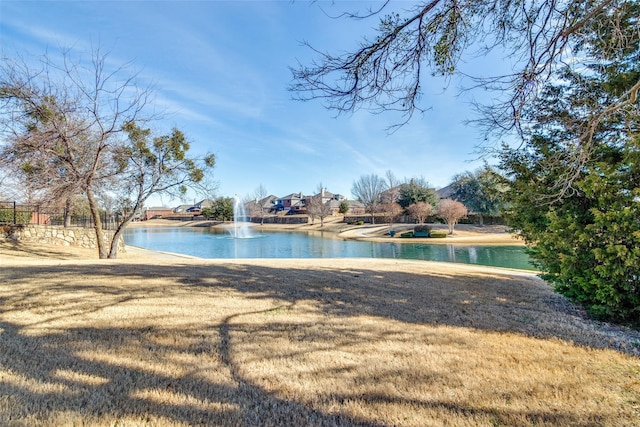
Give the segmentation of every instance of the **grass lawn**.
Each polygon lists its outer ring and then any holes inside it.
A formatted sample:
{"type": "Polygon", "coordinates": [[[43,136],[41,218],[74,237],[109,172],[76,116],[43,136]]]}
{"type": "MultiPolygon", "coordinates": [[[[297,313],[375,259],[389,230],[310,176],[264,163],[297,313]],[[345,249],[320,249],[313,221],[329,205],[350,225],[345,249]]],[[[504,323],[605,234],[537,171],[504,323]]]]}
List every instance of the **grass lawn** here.
{"type": "Polygon", "coordinates": [[[284,425],[339,426],[501,426],[625,426],[640,425],[640,334],[636,331],[593,322],[540,280],[527,274],[506,274],[496,269],[425,262],[371,259],[311,260],[44,260],[0,260],[0,425],[31,426],[85,425],[98,426],[284,425]]]}

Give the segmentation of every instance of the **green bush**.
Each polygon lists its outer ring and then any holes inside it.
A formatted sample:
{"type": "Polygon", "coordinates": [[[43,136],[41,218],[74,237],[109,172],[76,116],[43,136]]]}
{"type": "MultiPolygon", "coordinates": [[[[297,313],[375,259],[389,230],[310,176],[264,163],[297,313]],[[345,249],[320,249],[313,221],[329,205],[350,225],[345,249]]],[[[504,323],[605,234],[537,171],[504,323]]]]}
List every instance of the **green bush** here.
{"type": "MultiPolygon", "coordinates": [[[[14,224],[14,213],[13,209],[0,209],[0,223],[7,223],[14,224]]],[[[30,211],[17,211],[15,215],[15,219],[17,224],[29,224],[32,215],[30,211]]]]}
{"type": "Polygon", "coordinates": [[[430,237],[433,238],[445,238],[447,237],[447,233],[442,231],[433,231],[430,233],[430,237]]]}
{"type": "Polygon", "coordinates": [[[359,220],[358,222],[357,220],[357,225],[364,225],[364,221],[363,220],[359,220]]]}
{"type": "Polygon", "coordinates": [[[640,139],[622,146],[594,145],[592,157],[582,168],[580,174],[572,184],[576,191],[551,204],[541,204],[540,200],[566,171],[563,167],[549,169],[548,163],[540,163],[541,153],[555,152],[561,145],[553,140],[537,138],[532,140],[535,150],[527,157],[515,154],[509,158],[508,168],[515,171],[508,194],[511,206],[508,218],[510,226],[523,236],[529,247],[528,252],[534,263],[543,273],[541,277],[553,285],[558,292],[585,307],[589,314],[601,320],[640,327],[640,205],[637,199],[640,175],[640,139]]]}
{"type": "Polygon", "coordinates": [[[414,233],[413,231],[410,231],[402,233],[400,235],[401,238],[412,238],[414,237],[414,233]]]}

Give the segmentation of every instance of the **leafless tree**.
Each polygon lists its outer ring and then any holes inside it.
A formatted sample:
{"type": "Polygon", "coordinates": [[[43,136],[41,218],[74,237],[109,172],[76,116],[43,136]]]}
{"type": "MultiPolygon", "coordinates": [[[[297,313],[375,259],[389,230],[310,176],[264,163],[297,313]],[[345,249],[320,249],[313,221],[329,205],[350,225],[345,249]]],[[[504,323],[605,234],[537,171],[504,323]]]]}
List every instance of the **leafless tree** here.
{"type": "Polygon", "coordinates": [[[462,218],[467,217],[467,208],[460,202],[449,199],[445,199],[440,201],[437,207],[437,215],[444,219],[448,226],[448,232],[450,235],[453,234],[456,223],[462,218]]]}
{"type": "Polygon", "coordinates": [[[407,209],[410,216],[414,219],[420,224],[424,223],[425,221],[432,212],[433,208],[431,204],[424,202],[419,202],[409,206],[407,209]]]}
{"type": "Polygon", "coordinates": [[[396,178],[395,174],[390,170],[385,171],[386,184],[388,188],[393,188],[399,186],[402,182],[396,178]]]}
{"type": "Polygon", "coordinates": [[[39,189],[33,186],[25,184],[27,181],[25,172],[11,161],[4,153],[0,152],[0,191],[11,196],[4,196],[1,200],[17,200],[29,204],[39,204],[43,201],[47,200],[46,194],[39,189]]]}
{"type": "Polygon", "coordinates": [[[254,191],[252,195],[251,200],[247,202],[248,209],[250,217],[256,217],[260,218],[261,225],[265,224],[264,223],[264,218],[269,214],[269,209],[265,205],[265,200],[268,196],[267,188],[261,183],[254,191]]]}
{"type": "Polygon", "coordinates": [[[383,213],[388,223],[390,230],[393,224],[393,223],[397,221],[399,217],[403,214],[404,209],[396,202],[391,202],[387,203],[380,204],[379,211],[383,213]]]}
{"type": "Polygon", "coordinates": [[[386,189],[384,191],[381,195],[381,202],[384,204],[389,203],[393,203],[397,202],[400,197],[400,186],[401,182],[396,178],[394,174],[391,170],[387,170],[385,174],[386,179],[385,184],[386,189]]]}
{"type": "Polygon", "coordinates": [[[364,205],[366,210],[371,214],[372,224],[375,224],[375,215],[381,202],[381,194],[386,188],[386,183],[381,177],[375,174],[361,176],[358,180],[353,183],[351,191],[352,195],[364,205]]]}
{"type": "MultiPolygon", "coordinates": [[[[135,73],[128,73],[127,65],[111,70],[107,65],[107,56],[97,49],[92,52],[91,60],[88,64],[71,60],[70,52],[62,52],[59,62],[43,55],[37,68],[31,67],[25,60],[4,58],[0,65],[0,128],[2,139],[0,150],[1,166],[23,170],[26,175],[26,182],[34,188],[47,191],[54,200],[67,200],[82,193],[87,199],[95,230],[100,258],[115,257],[114,240],[107,243],[100,214],[99,195],[105,191],[119,196],[124,208],[141,209],[140,203],[153,193],[184,189],[183,183],[203,181],[204,173],[193,160],[183,156],[189,145],[176,133],[156,138],[152,142],[160,145],[149,147],[147,139],[150,131],[136,127],[135,122],[144,123],[157,117],[144,113],[152,95],[152,89],[139,84],[135,73]],[[159,162],[172,160],[189,170],[186,175],[176,176],[172,168],[159,162]],[[176,178],[176,182],[168,182],[168,177],[176,178]]],[[[208,157],[205,162],[212,165],[213,157],[208,157]]],[[[128,222],[125,214],[123,226],[128,222]]]]}
{"type": "Polygon", "coordinates": [[[306,207],[307,213],[312,219],[312,224],[317,216],[321,221],[321,227],[324,226],[324,219],[332,215],[333,213],[333,209],[331,206],[330,200],[324,200],[324,188],[321,182],[318,186],[318,194],[311,196],[307,199],[306,207]]]}

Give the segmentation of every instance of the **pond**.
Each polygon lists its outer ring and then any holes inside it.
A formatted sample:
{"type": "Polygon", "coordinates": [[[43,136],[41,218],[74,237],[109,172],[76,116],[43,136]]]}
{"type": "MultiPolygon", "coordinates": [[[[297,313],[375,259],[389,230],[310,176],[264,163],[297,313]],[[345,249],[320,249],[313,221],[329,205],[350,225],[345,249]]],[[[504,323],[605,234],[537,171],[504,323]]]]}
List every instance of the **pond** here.
{"type": "Polygon", "coordinates": [[[125,230],[124,239],[126,244],[153,250],[177,253],[204,258],[355,258],[353,257],[411,259],[453,262],[529,270],[534,270],[523,247],[519,246],[490,246],[434,244],[399,242],[374,242],[336,239],[333,234],[318,232],[265,232],[255,231],[252,238],[233,238],[230,233],[224,230],[195,227],[172,227],[168,228],[133,228],[125,230]]]}

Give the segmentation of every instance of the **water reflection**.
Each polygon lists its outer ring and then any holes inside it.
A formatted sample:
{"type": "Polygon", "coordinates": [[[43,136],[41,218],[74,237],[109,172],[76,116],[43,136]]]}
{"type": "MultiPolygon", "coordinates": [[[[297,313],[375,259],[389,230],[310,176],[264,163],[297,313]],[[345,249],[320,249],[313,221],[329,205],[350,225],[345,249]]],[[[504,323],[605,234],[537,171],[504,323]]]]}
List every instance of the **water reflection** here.
{"type": "Polygon", "coordinates": [[[411,259],[453,262],[533,270],[523,247],[515,246],[468,246],[436,244],[385,242],[371,242],[336,239],[334,234],[319,232],[304,233],[298,232],[258,232],[252,239],[234,239],[228,233],[214,229],[190,227],[178,228],[141,228],[127,229],[124,236],[126,244],[156,250],[172,252],[205,258],[341,258],[358,257],[411,259]]]}

